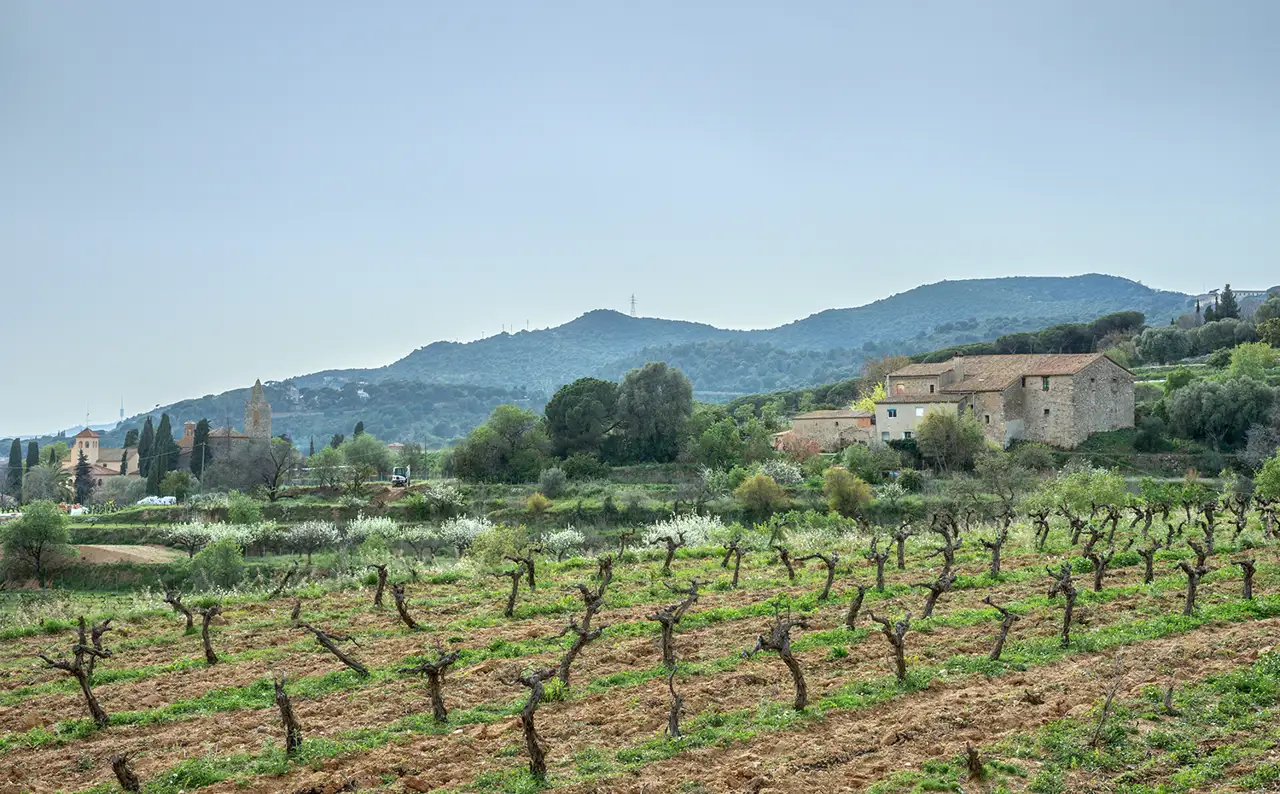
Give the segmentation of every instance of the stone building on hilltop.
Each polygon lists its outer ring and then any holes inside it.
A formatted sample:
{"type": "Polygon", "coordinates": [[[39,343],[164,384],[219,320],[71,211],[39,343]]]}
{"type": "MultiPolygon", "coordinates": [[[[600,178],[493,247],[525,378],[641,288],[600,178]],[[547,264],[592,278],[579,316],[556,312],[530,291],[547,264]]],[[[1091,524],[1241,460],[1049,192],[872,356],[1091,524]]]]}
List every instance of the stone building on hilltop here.
{"type": "Polygon", "coordinates": [[[887,396],[876,404],[875,430],[881,442],[911,438],[926,415],[936,412],[973,414],[982,425],[989,440],[1006,447],[1014,440],[1035,441],[1072,449],[1094,433],[1134,427],[1134,375],[1102,353],[1086,354],[1048,354],[957,356],[945,362],[912,364],[887,375],[887,396]]]}

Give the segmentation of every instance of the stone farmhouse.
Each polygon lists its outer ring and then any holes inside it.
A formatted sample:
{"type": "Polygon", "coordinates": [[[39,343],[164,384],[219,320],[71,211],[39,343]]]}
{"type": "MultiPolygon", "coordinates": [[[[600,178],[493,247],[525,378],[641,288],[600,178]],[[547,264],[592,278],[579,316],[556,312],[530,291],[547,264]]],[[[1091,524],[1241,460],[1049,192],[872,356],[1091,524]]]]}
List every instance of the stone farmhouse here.
{"type": "Polygon", "coordinates": [[[874,430],[880,442],[914,437],[916,428],[928,414],[939,411],[954,414],[969,412],[980,421],[989,440],[1006,447],[1014,440],[1037,441],[1064,448],[1074,448],[1091,434],[1134,427],[1134,375],[1104,354],[1045,354],[957,356],[945,362],[912,364],[887,375],[887,396],[877,403],[874,430]]]}
{"type": "Polygon", "coordinates": [[[816,441],[820,452],[835,452],[856,443],[867,445],[874,439],[874,415],[867,411],[851,409],[847,410],[817,410],[793,416],[791,429],[773,435],[774,448],[781,449],[792,440],[803,442],[816,441]]]}

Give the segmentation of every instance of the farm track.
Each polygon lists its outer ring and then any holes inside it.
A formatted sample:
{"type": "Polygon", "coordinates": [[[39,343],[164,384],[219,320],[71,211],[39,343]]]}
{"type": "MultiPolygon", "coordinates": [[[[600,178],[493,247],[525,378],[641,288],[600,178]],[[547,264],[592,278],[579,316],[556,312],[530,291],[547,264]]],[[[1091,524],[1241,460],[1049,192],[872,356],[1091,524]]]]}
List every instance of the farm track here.
{"type": "MultiPolygon", "coordinates": [[[[172,723],[116,726],[62,746],[8,750],[0,768],[25,791],[74,790],[104,779],[101,763],[81,772],[84,761],[126,748],[143,749],[134,766],[145,779],[185,757],[255,752],[278,739],[275,713],[261,708],[191,716],[172,723]]],[[[283,656],[185,670],[97,688],[108,711],[155,707],[198,695],[217,687],[247,685],[282,667],[294,677],[338,670],[337,662],[285,626],[290,600],[238,605],[227,627],[216,631],[215,647],[231,652],[267,647],[285,651],[283,656]],[[254,620],[279,619],[279,628],[234,629],[243,616],[254,620]]],[[[566,769],[568,748],[607,750],[648,739],[664,724],[667,698],[664,681],[650,680],[548,705],[539,711],[540,730],[551,746],[552,776],[566,769]]],[[[495,724],[460,727],[451,735],[411,735],[402,742],[324,762],[323,767],[348,774],[378,768],[391,777],[411,773],[403,759],[411,756],[415,770],[430,770],[430,786],[468,786],[480,771],[494,768],[493,754],[520,741],[512,719],[495,724]]],[[[354,727],[376,727],[428,708],[422,685],[412,680],[376,678],[369,684],[294,703],[309,737],[336,736],[354,727]]],[[[714,675],[681,676],[689,715],[708,707],[723,712],[789,698],[789,681],[777,659],[766,657],[714,675]]],[[[467,630],[440,624],[435,631],[370,638],[355,653],[374,667],[388,667],[423,649],[430,638],[456,632],[465,638],[459,647],[479,649],[496,640],[515,641],[546,637],[563,627],[562,616],[544,615],[467,630]]],[[[846,643],[851,652],[845,658],[827,658],[825,644],[799,653],[815,700],[856,678],[882,676],[889,668],[882,637],[876,634],[846,643]]],[[[522,693],[496,681],[496,672],[516,665],[559,658],[559,647],[516,659],[489,659],[452,672],[445,687],[450,707],[517,702],[522,693]]],[[[767,620],[754,614],[681,630],[676,643],[683,662],[721,661],[748,646],[767,620]]],[[[606,638],[589,647],[573,670],[576,684],[653,666],[658,657],[653,636],[632,636],[610,641],[606,638]]],[[[955,654],[985,654],[994,626],[985,619],[973,625],[939,626],[928,633],[912,633],[912,665],[937,663],[955,654]]],[[[758,605],[781,591],[798,597],[820,587],[821,571],[810,567],[800,586],[784,587],[785,579],[747,576],[742,592],[706,591],[690,618],[705,609],[758,605]]],[[[1180,606],[1180,593],[1164,590],[1154,595],[1123,595],[1077,608],[1080,632],[1136,613],[1169,614],[1180,606]]],[[[423,590],[443,590],[441,609],[428,615],[420,602],[413,607],[421,619],[436,620],[446,609],[457,623],[490,618],[502,593],[451,585],[433,585],[423,590]],[[475,602],[460,606],[459,596],[475,602]]],[[[318,622],[346,631],[384,631],[394,626],[394,612],[379,613],[367,608],[369,590],[318,598],[321,613],[350,616],[348,621],[318,622]]],[[[947,594],[938,604],[940,618],[962,609],[985,609],[979,599],[990,591],[1002,603],[1044,594],[1045,577],[1038,576],[947,594]]],[[[140,648],[143,666],[199,653],[199,636],[178,633],[174,644],[148,644],[140,648]]],[[[79,695],[52,692],[40,695],[40,724],[83,714],[79,695]]],[[[1056,608],[1035,609],[1011,632],[1011,638],[1053,635],[1060,615],[1056,608]]],[[[651,603],[603,611],[598,622],[643,621],[654,605],[677,599],[662,591],[651,603]]],[[[839,626],[845,604],[841,598],[818,611],[809,632],[796,632],[798,645],[809,634],[839,626]]],[[[282,791],[316,772],[300,768],[281,778],[251,779],[249,791],[282,791]]],[[[1207,579],[1201,591],[1205,604],[1235,597],[1236,579],[1207,579]]],[[[867,605],[890,614],[920,607],[921,590],[867,605]]],[[[1269,620],[1221,627],[1204,626],[1186,635],[1188,642],[1206,642],[1203,635],[1275,624],[1269,620]]],[[[0,644],[1,653],[50,647],[54,638],[46,636],[0,644]]],[[[1118,567],[1107,579],[1108,590],[1138,583],[1139,569],[1118,567]]],[[[916,558],[907,572],[886,571],[891,585],[928,578],[916,558]]],[[[28,705],[0,709],[0,726],[30,727],[14,720],[31,711],[28,705]]],[[[1046,563],[1045,555],[1007,555],[1006,570],[1046,563]]],[[[678,769],[683,756],[645,766],[630,782],[648,782],[648,770],[678,769]]],[[[145,637],[153,626],[172,632],[176,617],[128,627],[134,636],[145,637]]],[[[952,685],[937,685],[874,708],[890,710],[952,685]]],[[[633,596],[649,582],[620,575],[615,591],[633,596]]],[[[2,683],[28,685],[51,677],[26,675],[8,675],[2,683]]],[[[564,594],[545,585],[534,603],[549,603],[564,594]]],[[[725,575],[704,560],[693,575],[725,575]]],[[[960,569],[976,573],[984,564],[975,559],[960,561],[960,569]]],[[[557,583],[586,579],[587,570],[559,576],[557,583]]],[[[873,570],[861,563],[853,579],[866,582],[873,570]]],[[[810,729],[823,736],[834,715],[810,729]]],[[[1071,657],[1038,670],[1057,669],[1081,657],[1071,657]]],[[[691,571],[677,568],[677,582],[686,580],[691,571]]],[[[861,759],[835,766],[862,769],[861,759]]],[[[704,782],[713,791],[722,785],[709,777],[704,782]]],[[[232,790],[230,783],[201,790],[232,790]]],[[[853,581],[843,573],[836,589],[853,581]]]]}

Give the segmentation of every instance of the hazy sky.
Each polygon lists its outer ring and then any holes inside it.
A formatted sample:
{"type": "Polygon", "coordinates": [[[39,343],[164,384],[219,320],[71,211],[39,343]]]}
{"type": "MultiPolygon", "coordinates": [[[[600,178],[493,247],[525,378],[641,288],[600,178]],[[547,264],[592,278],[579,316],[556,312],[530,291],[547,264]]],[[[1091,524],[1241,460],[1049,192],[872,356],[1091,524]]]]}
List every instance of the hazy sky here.
{"type": "Polygon", "coordinates": [[[760,328],[947,278],[1107,271],[1166,288],[1195,291],[1229,280],[1243,288],[1280,283],[1280,2],[1215,0],[832,2],[657,1],[231,2],[0,0],[0,435],[68,426],[114,419],[123,395],[126,411],[329,367],[381,365],[435,339],[471,339],[510,327],[557,325],[595,307],[623,308],[635,292],[641,314],[760,328]]]}

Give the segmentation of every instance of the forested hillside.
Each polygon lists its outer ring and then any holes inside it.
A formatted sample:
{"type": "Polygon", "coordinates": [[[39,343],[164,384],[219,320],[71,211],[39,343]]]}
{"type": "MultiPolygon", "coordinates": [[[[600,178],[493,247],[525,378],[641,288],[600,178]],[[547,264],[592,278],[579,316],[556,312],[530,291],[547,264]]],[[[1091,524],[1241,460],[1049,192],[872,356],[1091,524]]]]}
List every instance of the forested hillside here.
{"type": "MultiPolygon", "coordinates": [[[[440,447],[471,431],[497,405],[510,402],[536,410],[562,385],[587,375],[613,381],[649,361],[663,361],[687,373],[700,401],[723,402],[745,395],[814,386],[856,377],[865,361],[887,355],[911,355],[1013,335],[1015,339],[1058,323],[1085,323],[1116,311],[1142,311],[1152,324],[1163,325],[1192,304],[1188,295],[1155,290],[1122,278],[1097,274],[1063,278],[1024,277],[944,282],[920,287],[858,308],[828,310],[774,329],[739,332],[691,322],[635,317],[598,309],[556,328],[503,334],[469,343],[435,342],[383,368],[318,372],[267,385],[267,397],[274,409],[274,433],[286,433],[300,443],[349,431],[358,419],[377,437],[440,447]]],[[[179,434],[183,421],[207,418],[215,426],[241,427],[246,388],[158,407],[152,414],[169,413],[179,434]]],[[[119,444],[123,430],[108,432],[103,445],[119,444]]],[[[142,416],[127,421],[125,427],[140,427],[142,416]]]]}
{"type": "MultiPolygon", "coordinates": [[[[320,447],[335,433],[350,434],[357,420],[363,422],[368,432],[386,440],[416,441],[427,447],[440,447],[469,432],[501,404],[515,404],[539,411],[548,397],[542,393],[492,387],[425,383],[416,381],[391,380],[370,384],[347,383],[339,387],[300,387],[291,382],[265,384],[265,395],[272,408],[272,433],[289,435],[304,452],[312,437],[320,447]]],[[[183,401],[154,410],[152,416],[168,413],[175,425],[175,434],[180,436],[182,422],[208,418],[212,425],[242,428],[244,405],[250,389],[240,389],[183,401]]],[[[122,427],[104,433],[102,447],[120,446],[127,428],[140,428],[145,418],[145,414],[126,421],[122,427]]]]}
{"type": "Polygon", "coordinates": [[[589,375],[613,379],[648,361],[663,360],[688,372],[701,399],[721,399],[762,390],[817,383],[853,373],[867,357],[889,353],[908,354],[991,339],[1013,332],[1035,330],[1057,323],[1090,321],[1101,315],[1124,310],[1142,311],[1154,322],[1165,323],[1188,307],[1191,299],[1183,294],[1154,290],[1127,279],[1097,274],[1062,278],[1023,277],[945,282],[924,286],[859,308],[829,310],[772,330],[732,331],[696,323],[635,317],[599,309],[553,329],[504,334],[469,343],[436,342],[380,369],[332,370],[293,379],[300,386],[332,385],[350,381],[400,379],[524,388],[549,393],[570,380],[589,375]]]}

